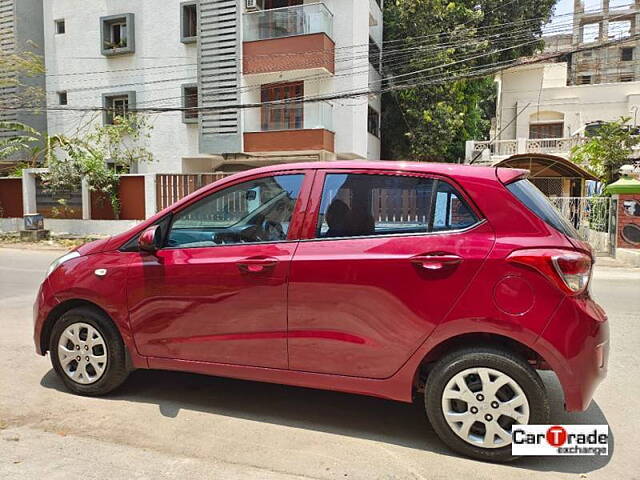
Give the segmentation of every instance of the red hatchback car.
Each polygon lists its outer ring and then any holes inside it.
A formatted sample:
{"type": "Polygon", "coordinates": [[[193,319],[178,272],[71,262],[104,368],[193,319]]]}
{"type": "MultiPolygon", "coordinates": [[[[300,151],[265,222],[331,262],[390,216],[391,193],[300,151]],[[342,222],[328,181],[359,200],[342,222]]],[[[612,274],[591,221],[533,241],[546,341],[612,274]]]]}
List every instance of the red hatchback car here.
{"type": "Polygon", "coordinates": [[[588,295],[593,259],[590,249],[526,177],[526,171],[457,165],[387,162],[331,162],[273,166],[240,173],[203,188],[126,233],[85,245],[53,262],[34,303],[36,352],[49,352],[54,369],[70,390],[83,395],[103,395],[122,385],[131,369],[146,368],[184,371],[363,394],[406,402],[420,399],[437,434],[450,447],[474,458],[510,460],[512,425],[548,423],[549,407],[546,391],[536,370],[553,369],[562,386],[567,411],[586,410],[593,392],[605,374],[608,352],[608,324],[604,312],[588,295]]]}

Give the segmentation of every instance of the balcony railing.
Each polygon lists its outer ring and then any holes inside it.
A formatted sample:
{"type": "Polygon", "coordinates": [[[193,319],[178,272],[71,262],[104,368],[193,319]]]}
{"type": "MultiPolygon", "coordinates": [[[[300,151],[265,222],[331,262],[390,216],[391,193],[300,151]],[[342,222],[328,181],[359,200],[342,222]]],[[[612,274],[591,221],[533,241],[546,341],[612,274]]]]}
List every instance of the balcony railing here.
{"type": "Polygon", "coordinates": [[[309,4],[266,10],[244,14],[243,19],[244,41],[247,42],[311,34],[324,33],[331,38],[333,37],[333,15],[324,4],[320,3],[309,4]]]}
{"type": "Polygon", "coordinates": [[[526,153],[569,153],[576,146],[582,145],[588,139],[584,137],[573,136],[575,137],[561,138],[537,139],[527,139],[526,153]]]}
{"type": "Polygon", "coordinates": [[[294,130],[306,130],[321,129],[333,131],[333,107],[330,103],[324,102],[307,102],[309,103],[277,104],[265,105],[258,109],[251,109],[245,113],[245,132],[260,132],[294,130]]]}

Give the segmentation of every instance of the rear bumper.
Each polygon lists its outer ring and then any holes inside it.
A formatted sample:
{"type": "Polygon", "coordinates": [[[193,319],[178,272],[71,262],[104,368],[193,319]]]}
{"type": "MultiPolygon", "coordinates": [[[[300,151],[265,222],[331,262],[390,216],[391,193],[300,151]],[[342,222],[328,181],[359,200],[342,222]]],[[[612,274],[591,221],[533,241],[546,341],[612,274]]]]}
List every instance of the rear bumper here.
{"type": "Polygon", "coordinates": [[[565,410],[570,411],[583,411],[588,408],[595,390],[601,381],[606,377],[609,351],[609,325],[605,313],[593,300],[586,298],[579,299],[566,298],[561,305],[536,343],[535,347],[555,372],[562,386],[565,398],[565,410]]]}

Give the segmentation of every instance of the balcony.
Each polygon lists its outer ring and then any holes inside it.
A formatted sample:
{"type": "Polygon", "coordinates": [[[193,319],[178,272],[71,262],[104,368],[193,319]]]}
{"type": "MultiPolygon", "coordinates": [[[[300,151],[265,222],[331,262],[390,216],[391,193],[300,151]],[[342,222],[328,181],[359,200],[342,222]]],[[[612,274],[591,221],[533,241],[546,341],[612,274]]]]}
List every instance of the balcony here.
{"type": "Polygon", "coordinates": [[[320,69],[332,74],[335,73],[335,44],[332,39],[333,33],[333,15],[323,3],[310,4],[252,12],[243,15],[243,73],[247,75],[299,70],[309,70],[320,69]]]}
{"type": "Polygon", "coordinates": [[[244,138],[244,151],[248,153],[285,152],[300,152],[323,151],[334,152],[333,113],[333,106],[326,102],[316,102],[301,104],[276,104],[265,106],[259,109],[253,109],[245,113],[244,138]]]}
{"type": "Polygon", "coordinates": [[[573,148],[584,143],[587,139],[584,137],[575,136],[563,138],[529,139],[523,138],[508,140],[480,141],[467,141],[466,154],[466,162],[470,161],[475,158],[475,163],[493,163],[518,154],[534,153],[539,154],[549,154],[568,158],[573,148]]]}
{"type": "MultiPolygon", "coordinates": [[[[561,157],[566,159],[570,159],[573,148],[587,142],[590,138],[579,136],[562,138],[552,138],[530,139],[523,138],[508,140],[480,141],[467,141],[465,161],[469,162],[473,160],[477,164],[493,164],[503,160],[514,155],[527,154],[546,154],[561,157]]],[[[633,148],[632,158],[640,158],[640,145],[633,148]]]]}

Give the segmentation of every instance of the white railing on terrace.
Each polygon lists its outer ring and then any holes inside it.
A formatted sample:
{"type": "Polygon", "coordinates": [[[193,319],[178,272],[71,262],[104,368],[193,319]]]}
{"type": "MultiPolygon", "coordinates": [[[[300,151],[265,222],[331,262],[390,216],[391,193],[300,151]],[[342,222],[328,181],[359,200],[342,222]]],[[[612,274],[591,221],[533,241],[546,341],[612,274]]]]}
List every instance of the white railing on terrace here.
{"type": "MultiPolygon", "coordinates": [[[[574,136],[573,137],[532,139],[522,138],[507,140],[481,141],[467,141],[466,150],[466,161],[468,162],[475,158],[475,163],[485,163],[494,160],[490,157],[507,157],[518,154],[535,153],[552,154],[565,157],[569,157],[573,148],[583,144],[590,139],[586,137],[574,136]]],[[[632,157],[636,158],[640,156],[640,145],[634,147],[632,157]]]]}
{"type": "Polygon", "coordinates": [[[517,148],[518,144],[517,140],[498,140],[494,141],[473,141],[473,151],[475,155],[488,149],[492,155],[505,156],[513,155],[517,153],[517,148]]]}
{"type": "Polygon", "coordinates": [[[585,143],[587,137],[576,137],[539,139],[528,139],[526,146],[526,153],[569,153],[575,147],[585,143]]]}

